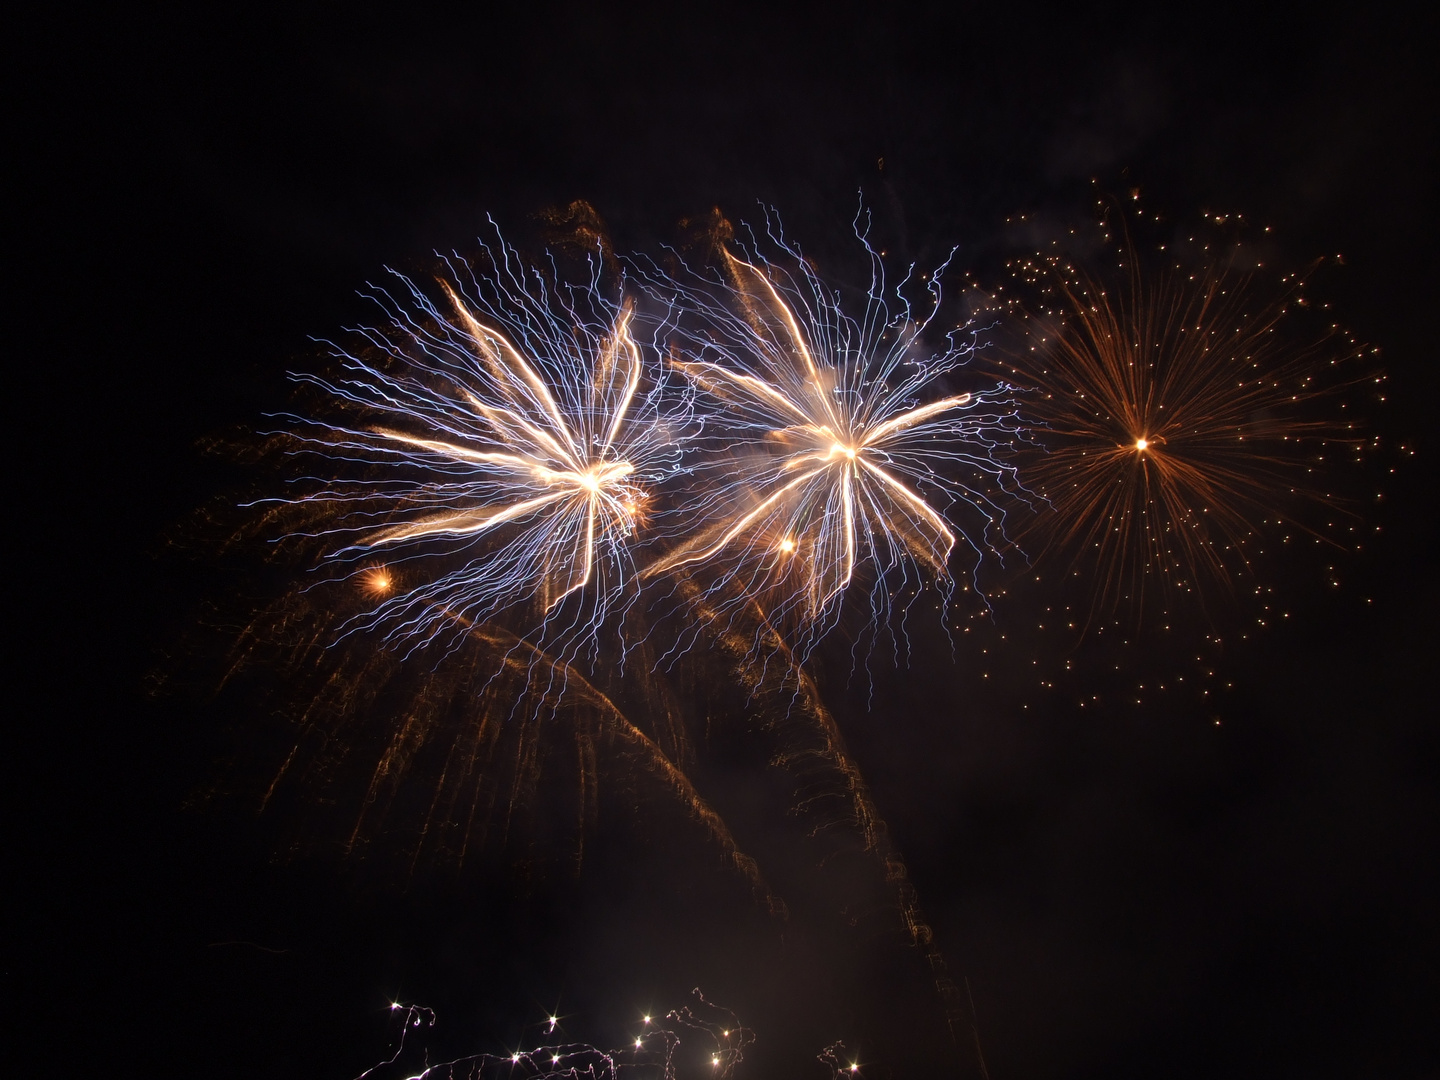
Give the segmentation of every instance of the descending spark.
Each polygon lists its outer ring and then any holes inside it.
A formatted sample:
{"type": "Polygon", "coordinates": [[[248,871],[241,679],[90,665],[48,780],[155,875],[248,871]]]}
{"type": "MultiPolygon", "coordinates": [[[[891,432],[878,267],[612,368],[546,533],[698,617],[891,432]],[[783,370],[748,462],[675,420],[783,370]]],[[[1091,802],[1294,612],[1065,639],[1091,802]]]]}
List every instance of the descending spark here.
{"type": "MultiPolygon", "coordinates": [[[[1361,448],[1357,427],[1335,392],[1357,380],[1354,364],[1364,350],[1330,321],[1313,330],[1304,326],[1304,278],[1270,272],[1251,247],[1207,233],[1139,251],[1127,231],[1114,249],[1118,265],[1088,269],[1053,253],[1020,260],[1011,269],[1039,298],[1021,320],[1021,343],[1008,351],[1013,374],[1038,388],[1028,409],[1036,423],[1036,450],[1023,456],[1026,484],[1045,500],[1046,508],[1019,538],[1024,545],[1067,561],[1072,575],[1092,579],[1097,613],[1114,610],[1127,600],[1138,616],[1151,597],[1165,606],[1184,595],[1203,603],[1204,588],[1253,569],[1254,542],[1267,525],[1320,538],[1306,520],[1307,505],[1336,509],[1320,478],[1326,456],[1354,456],[1361,448]]],[[[1127,228],[1124,214],[1101,229],[1127,228]]]]}
{"type": "Polygon", "coordinates": [[[996,381],[966,390],[935,391],[952,381],[974,352],[973,336],[965,329],[951,333],[938,351],[923,341],[940,303],[940,269],[922,277],[933,304],[929,315],[917,316],[906,296],[915,268],[893,289],[887,288],[881,254],[869,244],[864,211],[856,218],[856,233],[869,257],[870,281],[857,317],[847,313],[839,296],[767,218],[767,235],[785,266],[766,258],[754,242],[741,258],[719,242],[720,274],[705,276],[682,266],[675,277],[651,270],[646,282],[656,294],[673,298],[681,311],[670,362],[717,406],[704,440],[712,453],[695,468],[694,531],[645,569],[646,577],[686,570],[705,573],[737,604],[760,598],[775,621],[796,626],[802,651],[829,627],[842,595],[864,569],[877,616],[889,610],[898,589],[917,590],[927,579],[949,590],[951,555],[963,541],[977,561],[994,546],[1004,517],[996,498],[1009,484],[1009,470],[994,455],[1015,429],[1008,385],[996,381]]]}
{"type": "Polygon", "coordinates": [[[826,845],[820,863],[833,874],[855,854],[879,879],[864,875],[869,884],[856,891],[856,879],[832,875],[826,889],[844,908],[872,907],[898,917],[896,928],[927,969],[956,1049],[965,1016],[958,989],[921,906],[902,853],[898,850],[836,718],[826,706],[817,683],[755,604],[723,621],[714,606],[714,594],[702,592],[699,585],[690,580],[680,584],[691,612],[703,625],[723,627],[708,651],[738,675],[758,723],[778,739],[771,763],[791,775],[797,785],[789,815],[805,823],[810,840],[826,845]],[[752,662],[757,639],[765,653],[785,662],[759,664],[752,662]]]}
{"type": "MultiPolygon", "coordinates": [[[[269,746],[255,773],[260,812],[298,798],[328,808],[325,844],[353,854],[390,852],[413,873],[424,858],[463,864],[490,846],[505,846],[514,830],[526,833],[527,858],[535,859],[537,825],[564,830],[558,845],[579,869],[601,797],[612,782],[626,792],[625,803],[676,809],[691,822],[698,840],[716,850],[761,908],[784,918],[784,901],[772,893],[754,860],[741,849],[725,820],[703,796],[685,770],[691,745],[672,714],[672,700],[640,662],[623,681],[611,668],[609,688],[533,643],[491,622],[465,628],[464,644],[433,663],[416,664],[389,650],[354,641],[330,648],[334,626],[303,592],[250,629],[238,648],[230,678],[284,671],[287,694],[297,694],[305,706],[283,742],[269,746]],[[302,642],[283,639],[286,624],[307,629],[302,642]],[[611,695],[625,694],[626,712],[611,695]]],[[[264,745],[251,730],[244,743],[264,745]]]]}
{"type": "Polygon", "coordinates": [[[633,595],[634,549],[647,525],[652,492],[676,471],[689,424],[687,399],[666,394],[663,376],[648,366],[632,301],[610,299],[601,281],[601,258],[591,258],[588,280],[574,285],[525,263],[499,238],[484,248],[480,269],[456,256],[444,259],[437,300],[397,272],[398,296],[382,288],[370,293],[388,318],[383,325],[360,330],[367,349],[335,349],[340,371],[332,377],[296,376],[323,389],[339,419],[299,418],[295,428],[301,451],[319,459],[317,488],[290,500],[313,512],[316,534],[338,541],[328,562],[361,579],[377,603],[352,621],[351,629],[375,630],[411,648],[450,635],[457,616],[476,622],[524,609],[548,639],[591,645],[605,619],[633,595]]]}

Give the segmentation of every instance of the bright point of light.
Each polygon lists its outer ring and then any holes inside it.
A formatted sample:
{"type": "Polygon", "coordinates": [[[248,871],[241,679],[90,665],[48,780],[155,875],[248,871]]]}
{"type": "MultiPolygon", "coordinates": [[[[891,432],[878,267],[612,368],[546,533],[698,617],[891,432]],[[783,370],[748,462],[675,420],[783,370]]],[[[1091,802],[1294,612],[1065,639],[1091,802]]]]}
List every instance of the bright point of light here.
{"type": "Polygon", "coordinates": [[[1149,443],[1148,440],[1142,437],[1138,439],[1135,444],[1137,451],[1145,451],[1148,447],[1149,443]]]}
{"type": "Polygon", "coordinates": [[[635,1041],[635,1045],[636,1049],[641,1048],[642,1044],[642,1040],[638,1037],[635,1041]]]}
{"type": "Polygon", "coordinates": [[[794,540],[788,537],[781,540],[779,546],[781,551],[788,554],[794,552],[797,546],[794,540]]]}
{"type": "Polygon", "coordinates": [[[712,1057],[712,1066],[718,1066],[720,1062],[719,1056],[712,1057]]]}
{"type": "Polygon", "coordinates": [[[651,1023],[651,1016],[647,1015],[643,1019],[644,1023],[647,1024],[651,1023]]]}
{"type": "Polygon", "coordinates": [[[511,1059],[513,1063],[518,1063],[520,1059],[520,1055],[517,1053],[513,1053],[511,1059]]]}

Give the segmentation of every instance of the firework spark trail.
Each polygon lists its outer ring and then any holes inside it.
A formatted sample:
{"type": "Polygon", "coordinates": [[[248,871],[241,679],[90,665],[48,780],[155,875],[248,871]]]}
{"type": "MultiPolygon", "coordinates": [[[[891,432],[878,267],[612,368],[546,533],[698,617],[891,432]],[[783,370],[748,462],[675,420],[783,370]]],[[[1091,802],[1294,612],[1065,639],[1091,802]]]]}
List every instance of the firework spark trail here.
{"type": "MultiPolygon", "coordinates": [[[[760,873],[755,860],[741,851],[723,818],[703,799],[690,780],[653,739],[637,726],[602,692],[582,676],[572,670],[560,681],[575,698],[577,703],[596,709],[604,735],[623,741],[638,752],[643,767],[662,781],[693,820],[703,827],[711,841],[721,848],[734,869],[748,881],[755,895],[772,914],[784,915],[784,902],[772,893],[760,873]]],[[[477,635],[504,651],[517,676],[532,669],[533,661],[519,659],[525,651],[540,652],[528,642],[522,642],[505,632],[490,627],[477,629],[477,635]]],[[[593,786],[599,782],[592,762],[587,780],[593,786]]],[[[554,658],[540,657],[544,662],[557,663],[554,658]]]]}
{"type": "MultiPolygon", "coordinates": [[[[311,787],[326,805],[358,807],[339,835],[347,853],[367,849],[385,834],[413,836],[403,854],[412,874],[422,856],[444,854],[460,865],[492,835],[503,846],[518,816],[539,803],[541,773],[575,776],[572,852],[578,867],[604,781],[645,776],[700,829],[705,841],[719,849],[727,865],[748,884],[757,903],[783,920],[786,910],[721,817],[696,788],[682,767],[691,748],[666,711],[670,698],[639,665],[619,689],[648,698],[642,721],[656,725],[653,735],[636,724],[605,690],[563,660],[496,624],[460,625],[468,647],[451,651],[437,663],[417,666],[387,650],[356,643],[338,650],[330,647],[334,625],[300,595],[278,608],[285,626],[257,620],[237,647],[229,678],[239,678],[246,669],[289,671],[286,684],[309,694],[308,704],[262,783],[261,813],[275,796],[311,787]],[[350,760],[366,744],[375,748],[360,774],[350,760]],[[304,631],[299,641],[274,641],[287,627],[304,631]],[[364,784],[347,796],[334,787],[358,779],[364,784]],[[516,711],[512,703],[524,697],[531,707],[516,711]]],[[[542,802],[552,819],[563,800],[551,789],[542,802]]]]}
{"type": "Polygon", "coordinates": [[[668,392],[662,368],[647,364],[641,327],[663,328],[667,318],[638,319],[631,299],[611,300],[602,281],[600,255],[590,259],[588,281],[564,283],[552,259],[548,273],[526,264],[498,235],[484,250],[481,270],[456,256],[445,258],[438,302],[411,280],[393,271],[398,294],[376,287],[368,294],[388,316],[384,325],[358,331],[369,347],[355,352],[333,345],[340,370],[334,377],[294,376],[323,390],[341,419],[292,418],[298,453],[316,458],[317,488],[288,502],[320,519],[315,534],[338,542],[326,563],[346,576],[364,575],[379,602],[352,620],[347,630],[374,630],[409,649],[451,635],[456,614],[473,623],[525,608],[531,615],[525,636],[537,636],[569,656],[595,644],[602,625],[635,596],[635,545],[657,526],[649,511],[654,490],[677,472],[692,420],[688,394],[668,392]]]}
{"type": "MultiPolygon", "coordinates": [[[[633,1040],[621,1049],[604,1049],[583,1043],[565,1042],[547,1043],[502,1054],[476,1054],[441,1062],[430,1062],[428,1048],[411,1046],[416,1035],[425,1035],[436,1026],[436,1013],[425,1006],[392,1004],[391,1011],[401,1025],[391,1057],[359,1073],[355,1080],[380,1080],[405,1074],[406,1080],[484,1080],[514,1077],[518,1071],[531,1080],[620,1080],[621,1076],[673,1080],[686,1076],[723,1080],[732,1076],[755,1040],[754,1032],[742,1025],[732,1012],[710,1003],[698,989],[693,992],[697,1004],[670,1011],[662,1022],[649,1015],[638,1019],[633,1040]],[[408,1059],[419,1056],[426,1062],[413,1073],[408,1059]]],[[[543,1026],[545,1036],[555,1035],[560,1019],[552,1015],[543,1026]]]]}
{"type": "Polygon", "coordinates": [[[1039,388],[1026,410],[1036,423],[1037,452],[1025,456],[1025,480],[1050,506],[1019,536],[1021,542],[1075,561],[1071,572],[1093,574],[1096,609],[1112,611],[1129,598],[1138,616],[1152,593],[1165,605],[1184,594],[1203,604],[1204,587],[1252,570],[1249,551],[1260,528],[1273,523],[1320,536],[1304,524],[1304,502],[1333,505],[1317,474],[1327,449],[1356,453],[1361,445],[1355,424],[1315,405],[1355,379],[1348,366],[1364,351],[1333,324],[1309,336],[1291,326],[1306,301],[1298,274],[1272,280],[1254,252],[1234,241],[1167,245],[1154,252],[1137,250],[1126,231],[1114,269],[1091,272],[1054,254],[1022,260],[1011,269],[1042,297],[1022,322],[1023,344],[1008,351],[1014,376],[1039,388]]]}
{"type": "Polygon", "coordinates": [[[783,742],[773,764],[788,770],[797,780],[796,802],[791,813],[809,821],[809,839],[817,841],[826,833],[837,853],[845,848],[842,830],[851,829],[860,842],[860,854],[879,869],[909,943],[921,953],[934,984],[954,1046],[961,1053],[961,1034],[967,1030],[967,1018],[958,988],[921,909],[918,896],[901,853],[897,850],[836,720],[823,702],[819,688],[757,604],[752,601],[741,617],[733,612],[725,619],[712,607],[714,592],[683,578],[679,587],[704,625],[725,627],[714,638],[716,650],[746,689],[753,711],[783,742]],[[756,664],[754,658],[755,642],[784,663],[756,664]]]}
{"type": "Polygon", "coordinates": [[[674,275],[649,265],[640,276],[648,290],[679,308],[670,364],[717,406],[701,441],[709,452],[694,468],[693,532],[644,569],[646,578],[702,568],[716,579],[714,595],[742,604],[758,597],[776,623],[793,627],[802,658],[837,618],[840,598],[864,568],[876,621],[885,621],[900,594],[910,599],[930,580],[949,596],[951,554],[962,544],[971,550],[973,568],[998,546],[1005,516],[997,498],[1013,485],[1013,470],[996,458],[1017,428],[1009,386],[972,377],[981,388],[942,392],[974,355],[974,337],[969,327],[947,334],[945,347],[932,350],[923,340],[940,305],[942,267],[920,278],[932,304],[928,314],[918,315],[905,295],[916,279],[913,265],[897,285],[887,286],[882,257],[868,242],[868,216],[861,210],[854,229],[869,259],[870,280],[857,317],[847,313],[839,294],[822,280],[767,211],[766,236],[780,263],[766,257],[754,236],[738,257],[725,246],[729,226],[717,228],[720,272],[707,275],[679,263],[674,275]]]}

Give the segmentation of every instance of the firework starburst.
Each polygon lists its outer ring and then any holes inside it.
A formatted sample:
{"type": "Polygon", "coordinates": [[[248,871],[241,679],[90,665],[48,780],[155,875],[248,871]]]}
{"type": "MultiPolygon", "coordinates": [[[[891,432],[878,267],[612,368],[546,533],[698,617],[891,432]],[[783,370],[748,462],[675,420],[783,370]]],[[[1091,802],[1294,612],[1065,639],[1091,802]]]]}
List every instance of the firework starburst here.
{"type": "Polygon", "coordinates": [[[951,557],[958,545],[968,547],[976,561],[993,546],[1003,517],[997,498],[1009,477],[993,452],[1013,431],[1009,388],[997,381],[962,389],[954,385],[974,349],[969,328],[951,333],[939,349],[924,342],[940,298],[939,271],[922,279],[932,301],[930,313],[920,317],[905,298],[913,267],[898,286],[887,289],[882,257],[856,228],[870,261],[870,279],[855,316],[773,224],[766,233],[778,259],[747,250],[742,257],[719,245],[719,273],[709,277],[687,272],[662,284],[676,292],[687,315],[673,343],[671,364],[717,405],[706,440],[714,452],[696,470],[704,479],[694,532],[646,570],[649,574],[692,568],[714,576],[717,590],[743,601],[760,601],[772,618],[799,627],[799,641],[813,641],[833,619],[841,596],[864,569],[877,614],[883,614],[902,590],[913,592],[928,580],[949,588],[951,557]]]}
{"type": "Polygon", "coordinates": [[[1263,530],[1280,525],[1278,538],[1321,535],[1308,521],[1307,507],[1324,506],[1333,520],[1337,511],[1323,480],[1325,459],[1356,454],[1362,443],[1335,390],[1359,378],[1353,363],[1362,350],[1322,313],[1308,312],[1302,275],[1272,272],[1254,247],[1214,231],[1228,222],[1218,217],[1197,233],[1139,250],[1121,218],[1102,228],[1117,256],[1109,269],[1088,269],[1055,253],[1017,261],[1014,271],[1040,298],[1019,322],[1021,343],[1008,351],[1016,375],[1037,388],[1028,408],[1036,424],[1036,451],[1025,458],[1025,482],[1047,503],[1021,542],[1069,560],[1071,575],[1091,577],[1099,611],[1130,601],[1137,616],[1153,598],[1164,607],[1184,594],[1200,600],[1209,584],[1228,583],[1251,568],[1263,530]]]}
{"type": "Polygon", "coordinates": [[[337,541],[328,561],[360,581],[377,602],[350,623],[414,645],[512,610],[530,610],[545,628],[541,638],[591,639],[608,614],[633,593],[634,547],[645,524],[652,491],[676,470],[686,427],[685,402],[667,399],[657,373],[646,361],[632,301],[608,298],[596,259],[582,285],[560,283],[553,263],[544,272],[526,264],[501,240],[484,248],[483,271],[457,257],[446,258],[434,298],[410,279],[395,273],[396,292],[375,288],[370,294],[388,316],[384,324],[360,330],[367,349],[336,349],[340,372],[328,378],[301,376],[324,391],[341,416],[334,420],[301,419],[296,426],[302,452],[321,456],[328,479],[294,501],[314,513],[324,535],[337,541]]]}

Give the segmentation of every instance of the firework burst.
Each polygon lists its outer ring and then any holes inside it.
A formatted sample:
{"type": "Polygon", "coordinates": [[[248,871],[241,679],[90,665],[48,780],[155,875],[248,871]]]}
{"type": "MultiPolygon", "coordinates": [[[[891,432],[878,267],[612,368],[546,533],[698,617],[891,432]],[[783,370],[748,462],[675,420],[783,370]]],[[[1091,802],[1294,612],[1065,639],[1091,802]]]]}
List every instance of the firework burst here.
{"type": "Polygon", "coordinates": [[[362,350],[334,349],[340,371],[331,377],[297,376],[323,390],[338,419],[295,418],[296,452],[316,458],[317,487],[287,502],[320,523],[312,533],[333,543],[326,565],[358,584],[374,603],[350,621],[349,630],[373,630],[409,647],[462,635],[465,627],[519,610],[532,616],[526,630],[568,655],[595,640],[600,626],[634,594],[634,548],[649,524],[652,492],[678,469],[689,422],[685,396],[670,398],[637,333],[640,322],[630,299],[612,299],[601,279],[601,258],[590,259],[588,278],[579,284],[564,283],[553,260],[543,270],[526,264],[499,236],[482,250],[481,269],[457,257],[446,258],[433,297],[406,276],[395,273],[393,291],[376,287],[369,294],[387,316],[381,325],[361,328],[362,350]]]}
{"type": "Polygon", "coordinates": [[[873,611],[881,621],[901,595],[913,597],[926,582],[951,590],[950,560],[958,546],[970,549],[972,567],[996,546],[1004,518],[997,497],[1009,486],[1010,472],[994,456],[1015,430],[1010,390],[1003,382],[970,377],[965,388],[956,385],[975,348],[969,327],[949,333],[938,348],[925,342],[940,301],[940,269],[918,279],[929,295],[929,313],[918,314],[905,295],[918,282],[912,266],[897,285],[887,286],[882,257],[867,241],[868,220],[862,211],[855,230],[869,259],[869,281],[854,315],[767,215],[768,258],[753,236],[738,256],[723,241],[717,244],[718,270],[708,276],[679,265],[678,275],[650,275],[652,289],[685,311],[672,340],[671,363],[715,406],[703,442],[712,452],[695,468],[703,498],[692,502],[693,532],[645,569],[647,576],[684,571],[704,575],[729,604],[759,603],[773,621],[793,628],[802,655],[834,622],[842,595],[864,573],[873,611]]]}
{"type": "MultiPolygon", "coordinates": [[[[1310,523],[1316,506],[1333,527],[1338,508],[1325,479],[1326,459],[1357,456],[1363,442],[1338,390],[1356,385],[1362,348],[1305,298],[1305,276],[1270,270],[1256,245],[1225,232],[1236,221],[1212,216],[1201,229],[1141,249],[1124,212],[1102,204],[1101,242],[1114,264],[1095,270],[1057,254],[1039,254],[1012,263],[1012,272],[1037,299],[1017,319],[1018,335],[1006,352],[1010,375],[1036,388],[1027,406],[1035,425],[1034,449],[1021,457],[1026,485],[1045,501],[1041,512],[1020,536],[1037,554],[1065,560],[1071,575],[1092,580],[1097,614],[1111,614],[1125,602],[1138,619],[1147,606],[1167,612],[1181,596],[1203,602],[1208,585],[1231,583],[1251,570],[1267,526],[1283,544],[1303,536],[1348,545],[1348,536],[1310,523]]],[[[1154,226],[1136,209],[1132,224],[1154,226]]]]}

